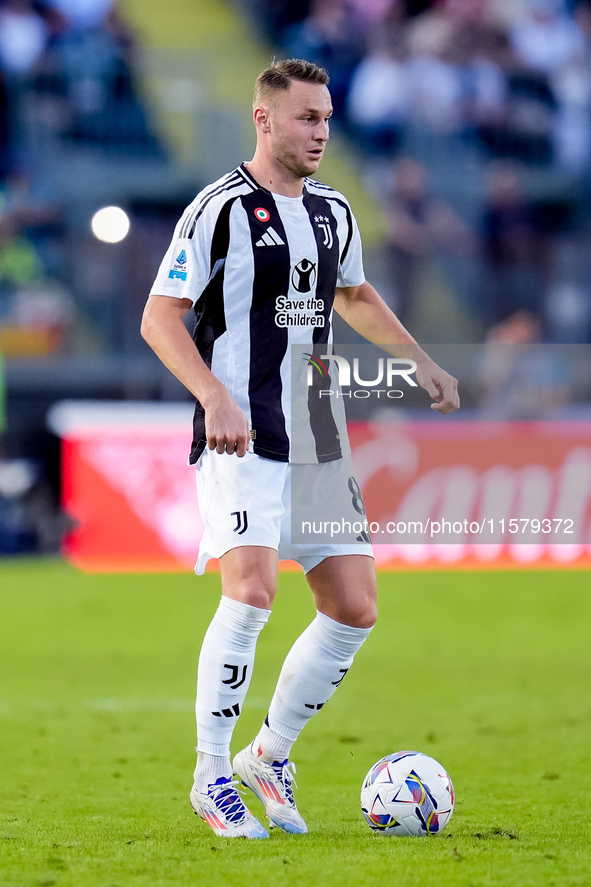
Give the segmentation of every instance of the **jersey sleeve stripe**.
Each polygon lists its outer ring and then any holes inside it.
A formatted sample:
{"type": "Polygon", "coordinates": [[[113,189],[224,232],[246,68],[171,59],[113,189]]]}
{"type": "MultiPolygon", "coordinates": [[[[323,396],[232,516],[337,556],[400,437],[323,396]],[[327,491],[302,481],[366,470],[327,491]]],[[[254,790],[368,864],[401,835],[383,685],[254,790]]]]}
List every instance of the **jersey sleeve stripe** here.
{"type": "Polygon", "coordinates": [[[211,195],[206,199],[194,218],[188,234],[186,236],[191,239],[194,235],[198,221],[210,202],[215,197],[225,192],[226,195],[238,188],[242,188],[244,184],[242,180],[228,185],[221,189],[216,193],[211,195]]]}
{"type": "Polygon", "coordinates": [[[185,237],[188,224],[198,210],[205,198],[215,190],[229,181],[234,176],[236,171],[227,174],[220,182],[214,183],[202,190],[186,208],[181,218],[179,228],[179,237],[185,237]]]}
{"type": "Polygon", "coordinates": [[[215,196],[221,193],[235,182],[238,182],[239,178],[236,170],[223,178],[221,182],[215,186],[203,192],[187,209],[181,224],[180,233],[180,238],[186,238],[190,236],[190,232],[196,217],[207,203],[215,196]]]}

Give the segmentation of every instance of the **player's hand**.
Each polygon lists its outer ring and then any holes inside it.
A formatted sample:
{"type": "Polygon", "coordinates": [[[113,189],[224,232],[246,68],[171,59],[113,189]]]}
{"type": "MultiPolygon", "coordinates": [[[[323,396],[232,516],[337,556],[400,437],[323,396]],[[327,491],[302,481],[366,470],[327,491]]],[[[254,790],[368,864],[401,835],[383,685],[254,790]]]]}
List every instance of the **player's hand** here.
{"type": "Polygon", "coordinates": [[[419,384],[430,396],[435,401],[431,405],[432,409],[442,414],[447,414],[459,409],[460,403],[457,380],[431,360],[418,362],[416,377],[419,384]]]}
{"type": "Polygon", "coordinates": [[[247,453],[251,437],[250,430],[247,418],[227,392],[214,403],[206,407],[205,414],[206,438],[209,449],[215,449],[217,453],[235,454],[239,457],[243,457],[247,453]]]}

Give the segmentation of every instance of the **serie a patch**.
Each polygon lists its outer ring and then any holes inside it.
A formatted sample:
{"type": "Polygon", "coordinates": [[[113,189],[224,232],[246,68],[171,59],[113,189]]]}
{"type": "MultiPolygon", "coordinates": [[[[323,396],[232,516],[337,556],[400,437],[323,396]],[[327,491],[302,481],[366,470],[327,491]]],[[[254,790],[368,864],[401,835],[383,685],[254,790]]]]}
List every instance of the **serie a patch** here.
{"type": "Polygon", "coordinates": [[[187,276],[187,272],[186,268],[187,262],[187,257],[186,252],[183,248],[176,259],[172,269],[169,272],[169,279],[179,279],[186,282],[187,276]]]}

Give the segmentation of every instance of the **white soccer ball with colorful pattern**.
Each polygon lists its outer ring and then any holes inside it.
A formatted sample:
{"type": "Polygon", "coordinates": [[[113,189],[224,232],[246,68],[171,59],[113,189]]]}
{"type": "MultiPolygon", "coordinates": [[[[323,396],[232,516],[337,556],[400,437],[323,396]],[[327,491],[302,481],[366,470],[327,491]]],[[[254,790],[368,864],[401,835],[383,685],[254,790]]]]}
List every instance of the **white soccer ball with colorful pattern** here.
{"type": "Polygon", "coordinates": [[[454,791],[451,779],[444,768],[430,756],[414,751],[403,751],[386,756],[372,766],[363,783],[361,791],[361,804],[363,815],[373,831],[386,835],[411,836],[426,836],[438,834],[445,826],[451,817],[454,805],[454,791]]]}

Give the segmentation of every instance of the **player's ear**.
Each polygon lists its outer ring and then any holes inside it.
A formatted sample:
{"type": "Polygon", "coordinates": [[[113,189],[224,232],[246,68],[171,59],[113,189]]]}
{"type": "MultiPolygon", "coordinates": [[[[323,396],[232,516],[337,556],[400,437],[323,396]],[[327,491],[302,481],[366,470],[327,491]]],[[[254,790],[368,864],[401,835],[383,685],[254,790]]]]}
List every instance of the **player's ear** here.
{"type": "Polygon", "coordinates": [[[255,107],[253,115],[256,128],[266,133],[269,132],[270,128],[269,112],[267,108],[259,106],[255,107]]]}

